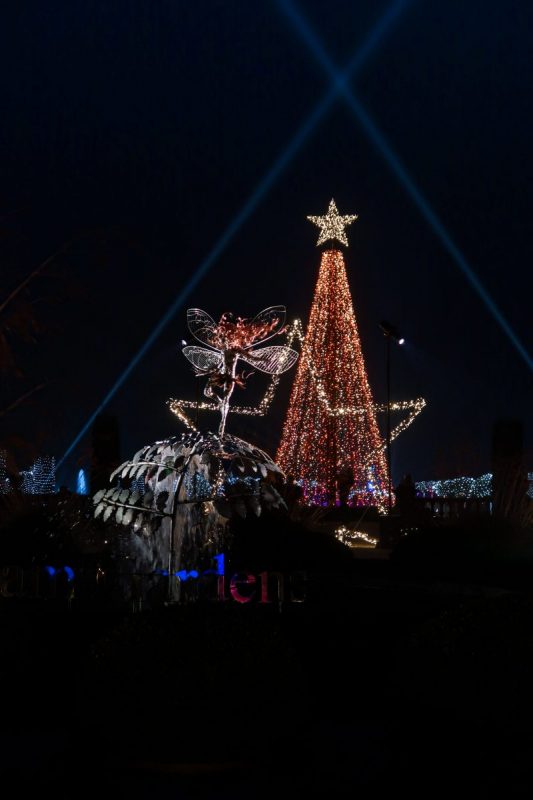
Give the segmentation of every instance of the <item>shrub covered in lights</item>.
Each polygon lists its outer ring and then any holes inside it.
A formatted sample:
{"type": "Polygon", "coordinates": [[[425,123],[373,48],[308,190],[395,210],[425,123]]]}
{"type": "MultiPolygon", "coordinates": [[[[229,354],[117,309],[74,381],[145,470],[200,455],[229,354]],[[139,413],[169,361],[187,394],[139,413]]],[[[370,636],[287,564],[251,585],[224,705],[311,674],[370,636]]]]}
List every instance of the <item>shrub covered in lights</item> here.
{"type": "Polygon", "coordinates": [[[92,518],[90,503],[87,498],[65,491],[44,498],[13,491],[8,497],[0,499],[0,563],[4,565],[34,566],[41,564],[78,564],[81,560],[106,553],[109,549],[105,540],[110,531],[96,524],[92,518]]]}
{"type": "Polygon", "coordinates": [[[423,497],[468,498],[474,498],[481,499],[490,497],[492,493],[492,473],[487,473],[476,478],[466,476],[443,480],[417,482],[415,485],[418,495],[423,497]]]}

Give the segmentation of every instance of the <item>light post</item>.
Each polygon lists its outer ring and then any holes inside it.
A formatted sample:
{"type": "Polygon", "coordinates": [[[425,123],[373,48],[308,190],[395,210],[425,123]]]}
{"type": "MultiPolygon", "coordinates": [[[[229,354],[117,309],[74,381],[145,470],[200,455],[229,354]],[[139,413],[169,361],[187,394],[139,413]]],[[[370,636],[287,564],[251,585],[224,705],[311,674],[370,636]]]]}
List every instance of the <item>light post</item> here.
{"type": "Polygon", "coordinates": [[[386,442],[387,458],[388,480],[388,510],[390,516],[392,508],[392,487],[391,464],[391,437],[390,408],[391,363],[390,350],[391,338],[399,345],[403,345],[405,340],[400,334],[396,327],[384,320],[380,322],[380,327],[386,338],[386,378],[387,410],[386,442]]]}

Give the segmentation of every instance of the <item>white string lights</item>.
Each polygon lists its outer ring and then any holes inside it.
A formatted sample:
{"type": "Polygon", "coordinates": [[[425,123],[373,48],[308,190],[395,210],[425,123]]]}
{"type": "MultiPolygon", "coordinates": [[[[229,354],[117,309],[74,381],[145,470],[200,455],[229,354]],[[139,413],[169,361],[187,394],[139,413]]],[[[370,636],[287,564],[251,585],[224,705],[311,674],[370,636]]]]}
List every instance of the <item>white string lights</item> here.
{"type": "Polygon", "coordinates": [[[371,547],[376,547],[378,543],[378,539],[369,535],[366,532],[357,530],[352,530],[344,525],[342,525],[335,530],[336,539],[350,547],[354,547],[361,546],[361,542],[371,547]]]}
{"type": "MultiPolygon", "coordinates": [[[[215,412],[219,411],[219,406],[213,402],[185,400],[171,398],[168,403],[170,409],[189,430],[198,430],[185,410],[211,411],[215,412]]],[[[411,400],[391,402],[391,412],[401,412],[410,411],[409,415],[398,423],[391,431],[391,441],[394,440],[410,426],[426,405],[424,397],[411,400]]],[[[313,379],[316,383],[319,400],[329,416],[360,415],[364,414],[364,408],[355,406],[333,406],[330,402],[322,382],[312,361],[308,358],[307,362],[313,379]]],[[[256,406],[230,406],[229,413],[253,416],[264,416],[269,410],[275,396],[280,379],[280,375],[271,375],[271,380],[263,397],[256,406]]],[[[305,337],[301,320],[297,318],[286,328],[287,346],[291,349],[296,341],[302,350],[301,359],[306,358],[303,348],[305,337]]],[[[374,410],[378,413],[383,413],[387,411],[387,404],[374,404],[374,410]]],[[[380,448],[384,449],[386,443],[382,443],[380,448]]]]}

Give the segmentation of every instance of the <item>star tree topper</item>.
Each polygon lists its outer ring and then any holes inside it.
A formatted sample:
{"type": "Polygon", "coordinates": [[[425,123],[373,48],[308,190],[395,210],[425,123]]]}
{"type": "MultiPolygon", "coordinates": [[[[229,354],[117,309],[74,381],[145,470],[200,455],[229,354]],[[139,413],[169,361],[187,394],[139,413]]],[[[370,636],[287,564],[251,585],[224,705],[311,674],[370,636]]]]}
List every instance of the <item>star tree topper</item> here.
{"type": "Polygon", "coordinates": [[[330,201],[327,213],[322,216],[308,216],[307,219],[312,222],[320,228],[320,232],[317,244],[318,246],[331,239],[335,239],[344,245],[348,247],[348,239],[345,231],[345,227],[357,219],[359,215],[339,215],[334,199],[330,201]]]}

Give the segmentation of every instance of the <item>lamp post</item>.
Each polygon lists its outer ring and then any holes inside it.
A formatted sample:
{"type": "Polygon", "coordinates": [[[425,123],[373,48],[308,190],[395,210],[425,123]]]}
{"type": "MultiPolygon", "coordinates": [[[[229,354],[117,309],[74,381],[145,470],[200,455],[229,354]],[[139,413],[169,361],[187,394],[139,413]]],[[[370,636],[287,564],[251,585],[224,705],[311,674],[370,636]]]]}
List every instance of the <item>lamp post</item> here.
{"type": "Polygon", "coordinates": [[[390,391],[391,379],[390,381],[391,371],[390,366],[391,362],[390,351],[391,338],[400,345],[404,344],[405,340],[400,334],[396,327],[384,320],[380,322],[380,327],[386,338],[386,378],[387,410],[386,443],[388,478],[388,510],[390,516],[392,508],[392,487],[391,464],[391,437],[390,408],[390,391]]]}

